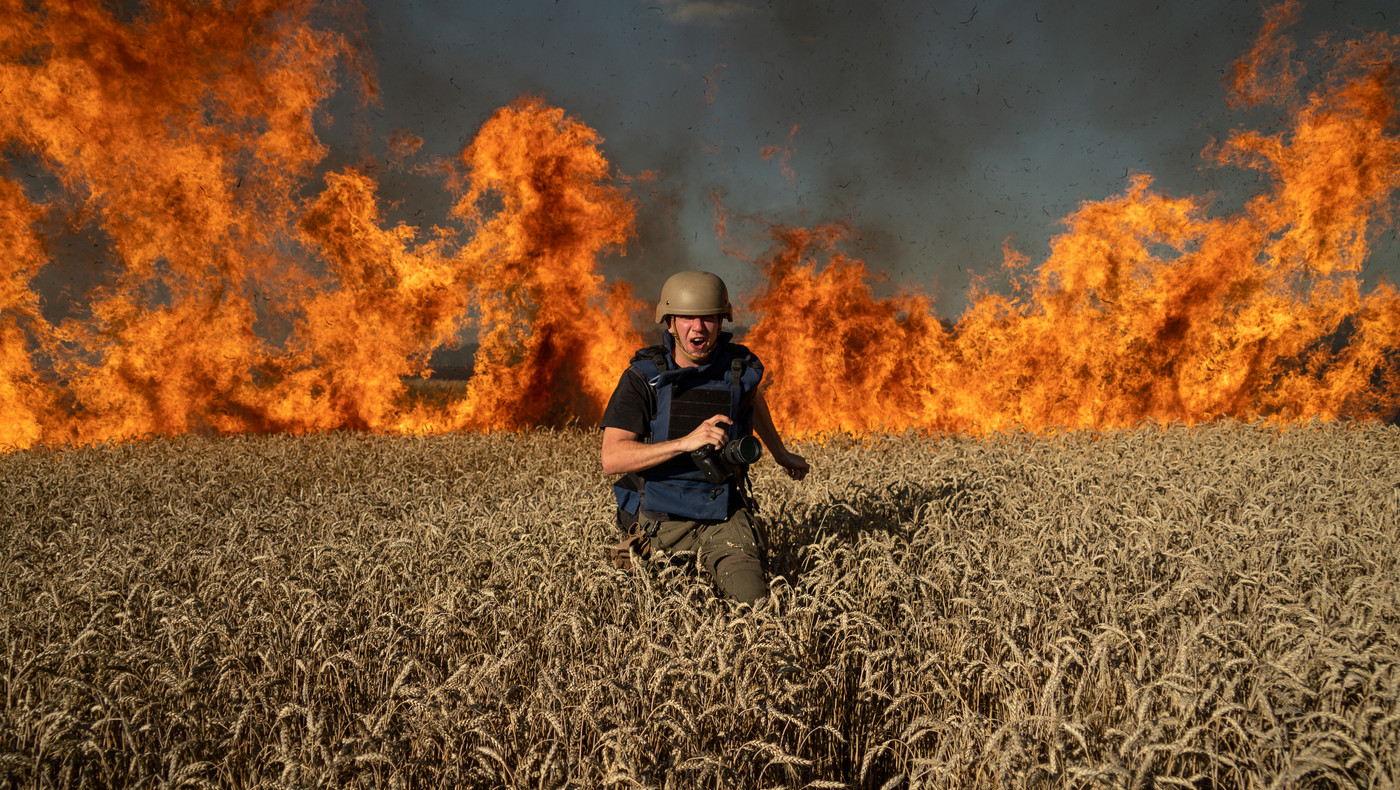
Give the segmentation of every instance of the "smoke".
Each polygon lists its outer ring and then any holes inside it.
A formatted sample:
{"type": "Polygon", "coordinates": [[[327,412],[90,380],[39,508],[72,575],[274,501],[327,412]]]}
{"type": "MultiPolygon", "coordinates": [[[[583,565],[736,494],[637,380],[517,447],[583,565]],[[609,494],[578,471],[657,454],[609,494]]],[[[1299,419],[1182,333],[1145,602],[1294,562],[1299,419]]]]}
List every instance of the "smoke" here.
{"type": "MultiPolygon", "coordinates": [[[[726,258],[714,233],[713,197],[733,216],[801,224],[849,220],[869,267],[932,291],[941,314],[957,317],[973,274],[997,268],[1004,240],[1036,262],[1045,258],[1060,221],[1082,202],[1119,194],[1137,173],[1152,173],[1159,188],[1178,194],[1213,194],[1227,207],[1250,189],[1237,173],[1202,167],[1201,150],[1254,116],[1228,113],[1221,79],[1260,29],[1261,11],[1257,2],[1187,2],[1145,7],[1111,2],[1044,4],[970,2],[961,6],[912,2],[690,2],[670,0],[654,4],[524,5],[369,2],[367,37],[381,67],[384,121],[412,127],[426,138],[425,154],[451,155],[495,108],[523,93],[539,95],[599,130],[607,156],[621,174],[650,176],[640,187],[637,237],[607,268],[648,295],[667,271],[690,266],[712,267],[750,289],[758,283],[751,267],[726,258]],[[786,146],[785,161],[762,157],[765,147],[786,146]]],[[[1384,1],[1305,6],[1294,34],[1305,43],[1325,30],[1394,27],[1384,1]]],[[[447,205],[427,184],[404,184],[396,199],[430,215],[447,205]]]]}
{"type": "MultiPolygon", "coordinates": [[[[1069,7],[974,3],[959,9],[916,3],[682,2],[472,6],[445,2],[189,6],[176,0],[120,8],[52,0],[8,11],[5,103],[7,248],[13,288],[0,303],[7,346],[0,401],[15,404],[14,441],[31,442],[42,424],[75,409],[93,416],[74,435],[134,435],[142,431],[318,429],[340,425],[389,430],[511,425],[565,419],[579,404],[550,401],[536,415],[499,413],[522,391],[603,390],[576,351],[625,355],[631,332],[615,324],[677,268],[708,267],[727,277],[742,309],[784,302],[770,275],[781,268],[794,288],[812,277],[826,289],[810,303],[837,313],[854,277],[870,311],[869,340],[929,307],[917,324],[947,329],[953,316],[1000,331],[1035,312],[968,296],[1006,258],[1050,272],[1119,265],[1117,253],[1069,265],[1050,240],[1099,206],[1186,205],[1202,228],[1295,177],[1266,149],[1295,120],[1274,106],[1227,102],[1225,77],[1262,26],[1258,7],[1201,2],[1130,11],[1109,2],[1069,7]],[[429,348],[474,341],[479,329],[490,374],[450,420],[405,414],[401,378],[422,370],[429,348]],[[822,243],[773,252],[777,227],[814,229],[822,243]],[[69,404],[35,383],[47,373],[74,381],[69,404]],[[803,254],[846,261],[825,284],[803,254]],[[66,370],[35,369],[59,358],[66,370]],[[912,302],[883,299],[912,290],[912,302]]],[[[1353,26],[1391,25],[1377,3],[1356,2],[1345,19],[1330,8],[1288,11],[1290,34],[1325,61],[1341,52],[1353,26]]],[[[1266,203],[1270,221],[1332,222],[1330,176],[1343,174],[1300,145],[1313,184],[1266,203]]],[[[1344,223],[1350,250],[1381,242],[1365,275],[1388,274],[1395,264],[1394,206],[1375,205],[1377,219],[1344,223]]],[[[1036,293],[1098,305],[1097,274],[1075,292],[1042,277],[1036,293]]],[[[1326,79],[1304,58],[1286,65],[1302,95],[1326,79]]],[[[1362,172],[1357,183],[1390,201],[1388,187],[1362,172]]],[[[1366,165],[1383,180],[1390,163],[1366,165]]]]}

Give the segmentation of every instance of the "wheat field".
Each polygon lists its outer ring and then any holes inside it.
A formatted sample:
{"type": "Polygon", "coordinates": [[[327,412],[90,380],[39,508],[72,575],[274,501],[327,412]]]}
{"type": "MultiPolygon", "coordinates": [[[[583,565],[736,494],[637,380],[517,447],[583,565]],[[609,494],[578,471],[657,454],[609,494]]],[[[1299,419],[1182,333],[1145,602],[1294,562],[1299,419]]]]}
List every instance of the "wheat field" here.
{"type": "Polygon", "coordinates": [[[602,560],[613,531],[608,480],[600,473],[596,430],[396,438],[348,433],[302,436],[183,437],[104,446],[37,449],[0,455],[3,632],[0,785],[16,787],[437,787],[876,788],[1053,787],[1155,788],[1396,787],[1400,767],[1400,429],[1371,424],[1218,424],[1061,435],[831,437],[798,445],[815,466],[806,482],[790,482],[766,459],[755,476],[772,547],[773,596],[750,609],[715,600],[706,580],[685,564],[617,571],[602,560]]]}

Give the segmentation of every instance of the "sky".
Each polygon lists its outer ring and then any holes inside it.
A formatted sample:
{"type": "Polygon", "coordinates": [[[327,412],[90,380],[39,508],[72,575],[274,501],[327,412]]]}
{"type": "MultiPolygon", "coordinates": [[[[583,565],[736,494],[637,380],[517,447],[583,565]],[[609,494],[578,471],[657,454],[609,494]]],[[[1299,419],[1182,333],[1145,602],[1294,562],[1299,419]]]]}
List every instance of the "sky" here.
{"type": "MultiPolygon", "coordinates": [[[[639,204],[638,234],[624,256],[606,261],[606,274],[627,280],[647,299],[671,271],[700,267],[721,273],[740,294],[759,283],[753,266],[726,254],[715,229],[715,196],[722,204],[738,247],[752,257],[763,251],[755,232],[770,222],[807,226],[842,220],[853,227],[853,252],[894,286],[912,285],[931,295],[940,317],[957,319],[974,276],[999,269],[1004,242],[1040,264],[1063,221],[1080,203],[1117,196],[1135,173],[1148,173],[1167,195],[1211,195],[1215,212],[1228,212],[1256,187],[1254,174],[1204,167],[1201,150],[1240,126],[1270,130],[1270,111],[1234,112],[1227,107],[1223,76],[1259,33],[1263,8],[1257,0],[1178,0],[1171,2],[902,2],[898,0],[586,0],[499,2],[365,0],[364,33],[382,91],[367,120],[376,136],[403,129],[423,137],[422,160],[455,156],[496,109],[523,95],[536,95],[599,132],[604,153],[620,176],[652,175],[632,187],[639,204]]],[[[1322,31],[1396,30],[1400,15],[1392,0],[1313,0],[1291,31],[1302,50],[1322,31]]],[[[445,216],[451,199],[438,180],[401,172],[386,175],[381,186],[404,217],[445,216]]],[[[1382,233],[1366,275],[1394,277],[1396,246],[1394,229],[1382,233]]]]}

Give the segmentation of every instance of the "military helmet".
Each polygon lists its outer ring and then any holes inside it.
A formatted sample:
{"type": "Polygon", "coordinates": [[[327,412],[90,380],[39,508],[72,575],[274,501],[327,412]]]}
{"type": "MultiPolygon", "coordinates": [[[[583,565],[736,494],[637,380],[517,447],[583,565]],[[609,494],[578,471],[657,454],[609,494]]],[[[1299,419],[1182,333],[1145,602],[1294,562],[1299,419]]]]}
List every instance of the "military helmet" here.
{"type": "Polygon", "coordinates": [[[732,309],[725,284],[718,276],[708,272],[692,270],[673,274],[663,286],[654,317],[657,324],[664,323],[667,315],[694,316],[717,315],[732,321],[732,309]]]}

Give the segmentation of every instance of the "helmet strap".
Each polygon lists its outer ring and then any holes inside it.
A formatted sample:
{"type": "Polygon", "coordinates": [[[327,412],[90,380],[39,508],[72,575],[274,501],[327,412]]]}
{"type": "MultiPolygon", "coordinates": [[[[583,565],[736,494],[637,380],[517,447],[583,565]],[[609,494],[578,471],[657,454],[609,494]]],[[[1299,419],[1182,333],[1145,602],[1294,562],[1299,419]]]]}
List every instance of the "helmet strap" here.
{"type": "Polygon", "coordinates": [[[674,347],[679,350],[684,357],[694,363],[698,364],[702,364],[712,357],[716,349],[718,344],[711,346],[710,352],[703,356],[697,356],[689,352],[682,338],[677,334],[675,324],[675,316],[667,316],[667,320],[669,325],[668,330],[674,340],[674,347]]]}

